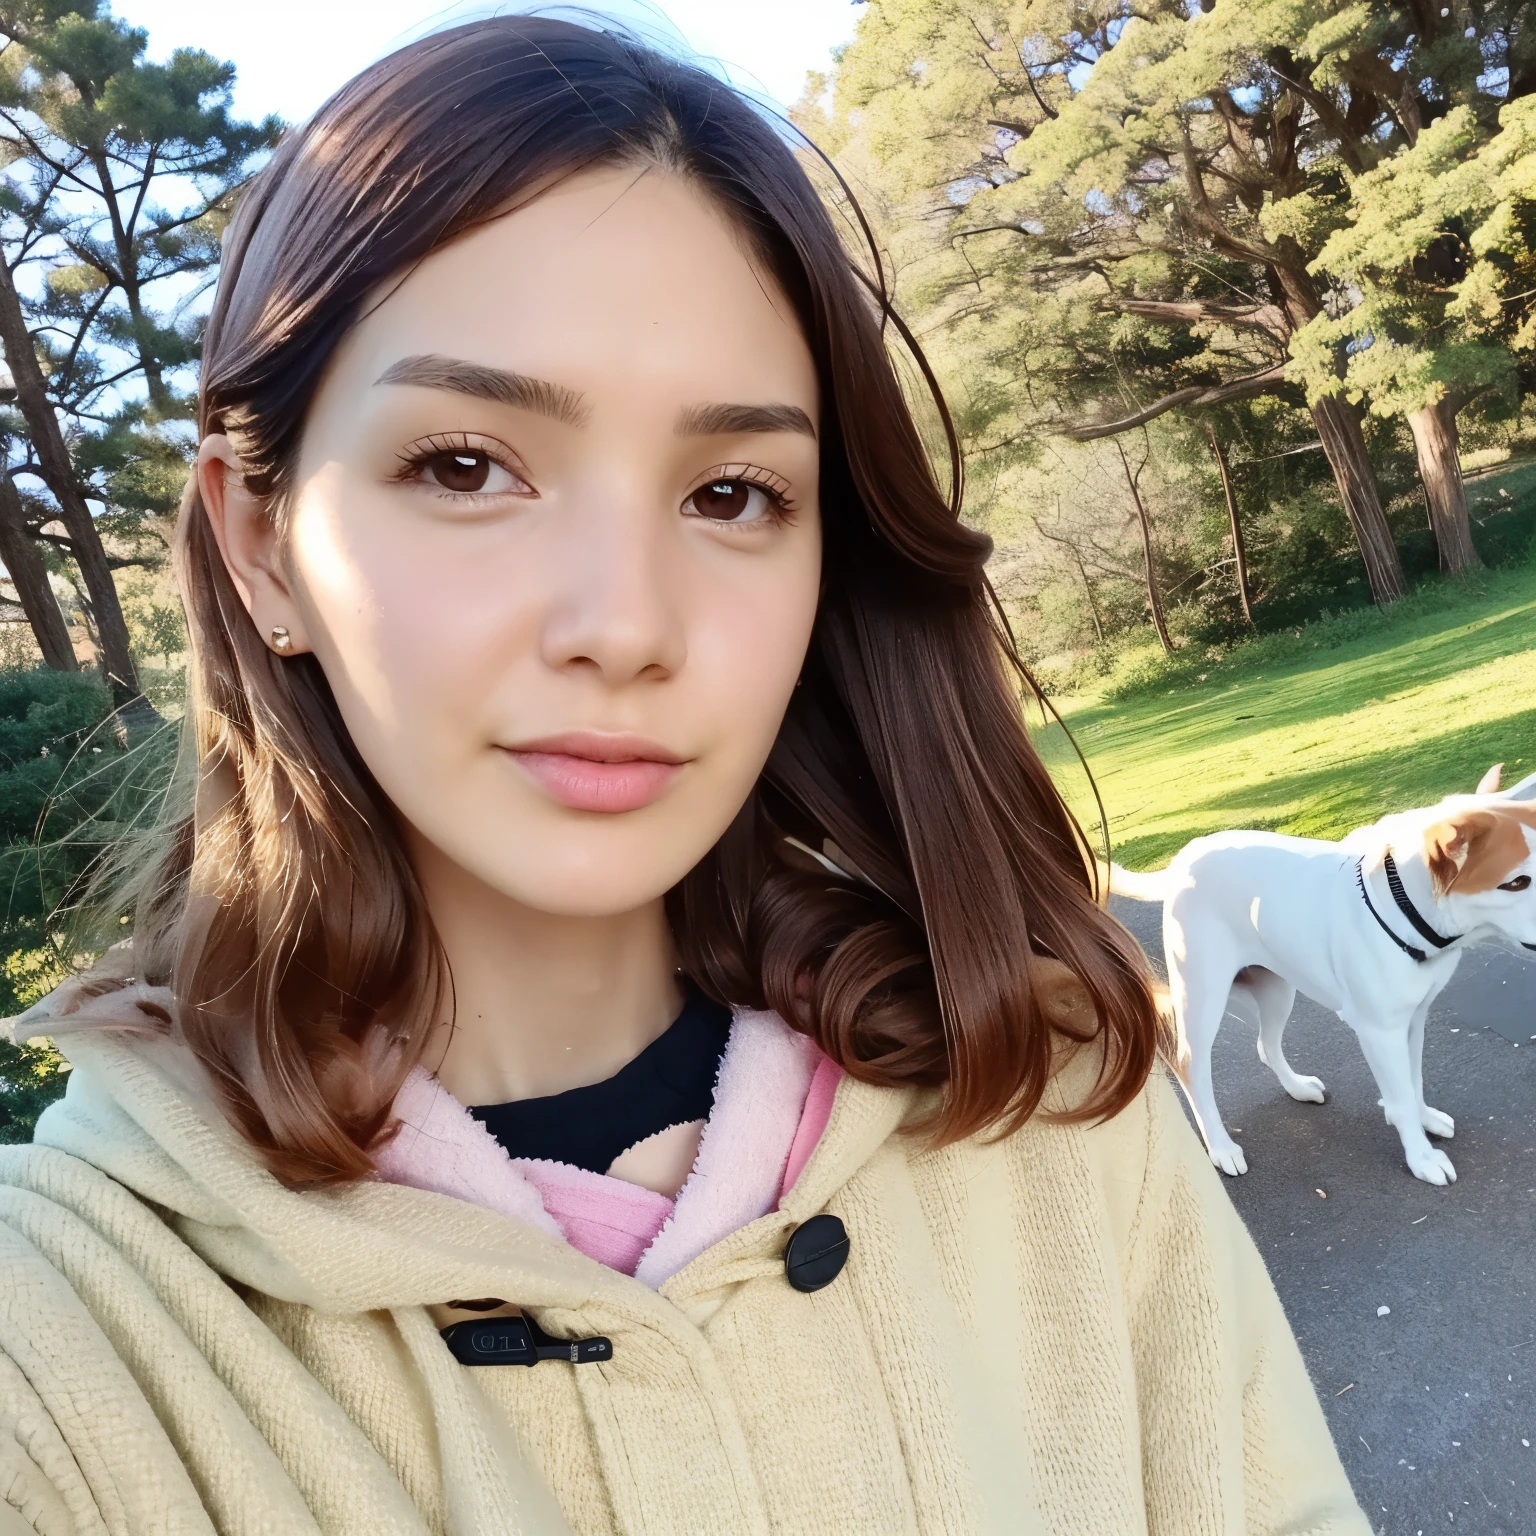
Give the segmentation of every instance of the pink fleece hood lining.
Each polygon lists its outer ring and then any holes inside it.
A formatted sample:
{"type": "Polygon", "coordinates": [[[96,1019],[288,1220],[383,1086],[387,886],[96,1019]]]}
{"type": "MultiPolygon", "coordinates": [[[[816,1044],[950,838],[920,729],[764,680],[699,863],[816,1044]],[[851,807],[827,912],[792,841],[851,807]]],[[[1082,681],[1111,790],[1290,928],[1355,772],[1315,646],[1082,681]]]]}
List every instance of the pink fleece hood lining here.
{"type": "Polygon", "coordinates": [[[541,1160],[512,1159],[481,1124],[422,1068],[412,1072],[395,1103],[400,1129],[374,1156],[381,1178],[469,1201],[564,1239],[593,1258],[657,1288],[715,1242],[772,1210],[799,1174],[825,1127],[841,1070],[773,1013],[738,1010],[717,1077],[714,1108],[702,1134],[695,1164],[675,1200],[607,1175],[541,1160]]]}
{"type": "Polygon", "coordinates": [[[714,1107],[704,1129],[693,1170],[678,1193],[675,1208],[635,1267],[635,1278],[656,1289],[699,1254],[734,1231],[774,1209],[780,1197],[785,1170],[820,1054],[812,1042],[790,1030],[775,1013],[738,1010],[718,1074],[714,1107]]]}

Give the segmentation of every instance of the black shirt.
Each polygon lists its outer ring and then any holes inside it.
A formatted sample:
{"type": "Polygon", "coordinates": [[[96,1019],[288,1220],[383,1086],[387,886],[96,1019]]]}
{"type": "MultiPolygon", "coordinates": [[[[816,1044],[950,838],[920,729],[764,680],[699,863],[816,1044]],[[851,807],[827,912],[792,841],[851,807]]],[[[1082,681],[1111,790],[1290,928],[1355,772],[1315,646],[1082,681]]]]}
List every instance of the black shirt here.
{"type": "Polygon", "coordinates": [[[546,1159],[604,1173],[619,1155],[643,1140],[674,1125],[708,1119],[713,1103],[715,1083],[732,1020],[728,1009],[691,989],[681,1013],[667,1030],[613,1076],[604,1081],[554,1095],[470,1108],[470,1113],[483,1124],[512,1157],[546,1159]]]}

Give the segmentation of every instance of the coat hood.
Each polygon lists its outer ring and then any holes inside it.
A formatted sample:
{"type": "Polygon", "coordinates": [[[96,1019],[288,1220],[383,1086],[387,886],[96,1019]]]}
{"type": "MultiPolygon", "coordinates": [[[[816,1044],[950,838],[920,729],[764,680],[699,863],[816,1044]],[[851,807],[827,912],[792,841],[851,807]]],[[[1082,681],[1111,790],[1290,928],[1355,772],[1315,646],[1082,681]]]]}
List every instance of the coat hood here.
{"type": "MultiPolygon", "coordinates": [[[[438,1193],[375,1179],[337,1186],[292,1190],[267,1171],[222,1112],[212,1087],[192,1055],[165,1032],[175,1004],[168,991],[133,982],[99,996],[88,981],[69,981],[11,1023],[15,1041],[50,1037],[71,1065],[67,1092],[39,1117],[34,1143],[79,1157],[160,1210],[177,1234],[220,1275],[270,1296],[332,1314],[436,1304],[460,1296],[498,1295],[535,1307],[581,1308],[597,1299],[644,1312],[663,1303],[647,1287],[584,1256],[545,1226],[438,1193]]],[[[753,1252],[775,1266],[791,1227],[821,1207],[901,1122],[913,1095],[848,1081],[841,1083],[823,1139],[779,1208],[718,1243],[662,1288],[664,1294],[725,1248],[738,1260],[753,1252]]]]}

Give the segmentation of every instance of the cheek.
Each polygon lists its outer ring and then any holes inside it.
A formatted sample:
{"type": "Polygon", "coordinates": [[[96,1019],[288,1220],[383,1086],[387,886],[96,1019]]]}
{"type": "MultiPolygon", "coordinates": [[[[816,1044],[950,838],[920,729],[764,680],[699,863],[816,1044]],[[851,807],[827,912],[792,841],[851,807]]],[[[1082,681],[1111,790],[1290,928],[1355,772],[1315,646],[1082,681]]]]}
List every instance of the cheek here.
{"type": "Polygon", "coordinates": [[[467,702],[485,698],[485,671],[499,661],[509,629],[506,584],[494,581],[497,563],[466,558],[449,537],[432,537],[441,530],[398,525],[384,509],[328,497],[323,483],[297,505],[290,531],[288,563],[312,643],[354,740],[382,782],[393,778],[389,764],[374,761],[381,748],[412,755],[439,751],[464,734],[467,702]],[[439,721],[457,721],[458,732],[437,729],[439,721]]]}
{"type": "Polygon", "coordinates": [[[770,751],[802,667],[817,609],[820,573],[819,547],[808,539],[766,582],[759,571],[739,586],[725,581],[712,587],[689,637],[689,669],[694,672],[695,697],[714,721],[721,760],[735,778],[754,779],[770,751]]]}

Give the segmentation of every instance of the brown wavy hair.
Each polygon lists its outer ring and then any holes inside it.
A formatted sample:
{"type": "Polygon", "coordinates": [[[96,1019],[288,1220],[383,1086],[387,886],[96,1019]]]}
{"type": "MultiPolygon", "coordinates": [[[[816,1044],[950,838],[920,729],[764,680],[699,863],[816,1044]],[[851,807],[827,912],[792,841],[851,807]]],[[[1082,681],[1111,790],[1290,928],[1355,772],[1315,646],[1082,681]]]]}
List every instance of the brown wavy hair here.
{"type": "MultiPolygon", "coordinates": [[[[1076,1117],[1112,1116],[1140,1090],[1154,1059],[1159,1026],[1140,951],[1099,906],[1086,843],[1027,738],[1021,710],[1030,685],[983,571],[991,542],[960,520],[960,454],[945,406],[921,353],[888,302],[873,240],[856,263],[782,125],[705,72],[607,30],[551,19],[504,16],[447,29],[396,52],[359,75],[285,141],[243,194],[229,230],[203,354],[199,430],[229,433],[281,530],[307,411],[332,352],[372,296],[434,250],[586,167],[648,161],[687,178],[713,199],[794,305],[822,384],[823,593],[805,671],[759,784],[722,840],[667,898],[681,965],[703,989],[729,1004],[774,1008],[858,1080],[941,1088],[925,1126],[937,1142],[1014,1128],[1037,1109],[1062,1047],[1097,1038],[1100,1078],[1076,1117]],[[942,492],[887,351],[898,338],[926,382],[950,455],[950,494],[942,492]],[[1091,1004],[1074,1015],[1050,1004],[1046,955],[1067,966],[1091,1004]],[[846,878],[796,851],[790,838],[852,870],[846,878]]],[[[194,477],[182,506],[176,553],[191,642],[189,718],[199,767],[195,806],[176,821],[135,902],[135,967],[176,989],[181,1035],[218,1082],[233,1120],[278,1176],[293,1184],[365,1177],[397,1092],[447,1006],[447,968],[388,803],[352,744],[317,661],[275,656],[252,625],[221,561],[194,477]]]]}

